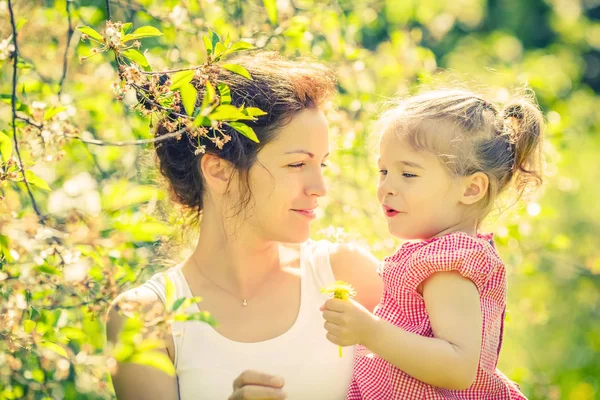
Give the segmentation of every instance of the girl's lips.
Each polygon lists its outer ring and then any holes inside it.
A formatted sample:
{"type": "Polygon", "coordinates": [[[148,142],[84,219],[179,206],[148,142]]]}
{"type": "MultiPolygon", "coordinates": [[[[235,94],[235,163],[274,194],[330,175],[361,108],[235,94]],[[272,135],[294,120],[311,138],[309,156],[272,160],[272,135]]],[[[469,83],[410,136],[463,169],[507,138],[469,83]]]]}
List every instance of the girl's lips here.
{"type": "Polygon", "coordinates": [[[400,213],[400,212],[391,208],[387,206],[383,206],[384,210],[384,212],[386,215],[386,216],[390,217],[390,218],[395,216],[400,213]]]}

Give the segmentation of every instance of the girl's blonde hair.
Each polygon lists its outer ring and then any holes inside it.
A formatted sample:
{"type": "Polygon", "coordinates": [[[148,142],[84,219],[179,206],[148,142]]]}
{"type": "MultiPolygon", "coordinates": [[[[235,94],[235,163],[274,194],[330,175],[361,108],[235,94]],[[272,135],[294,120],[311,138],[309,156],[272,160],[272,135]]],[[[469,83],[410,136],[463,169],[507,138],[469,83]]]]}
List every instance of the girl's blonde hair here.
{"type": "Polygon", "coordinates": [[[542,182],[541,161],[542,136],[544,128],[544,120],[541,112],[531,95],[524,95],[515,98],[501,108],[470,91],[452,89],[431,91],[407,98],[385,112],[380,120],[380,133],[392,131],[404,138],[417,150],[426,150],[435,152],[451,174],[457,177],[467,176],[479,171],[485,173],[489,179],[489,186],[485,197],[480,203],[480,220],[489,213],[498,195],[513,183],[520,196],[529,186],[539,186],[542,182]]]}

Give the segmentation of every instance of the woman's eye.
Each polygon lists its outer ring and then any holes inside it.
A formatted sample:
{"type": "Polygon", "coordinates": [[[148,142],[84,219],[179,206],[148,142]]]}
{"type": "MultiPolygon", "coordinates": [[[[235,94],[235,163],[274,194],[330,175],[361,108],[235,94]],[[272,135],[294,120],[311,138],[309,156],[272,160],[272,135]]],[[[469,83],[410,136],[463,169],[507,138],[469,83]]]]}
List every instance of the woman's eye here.
{"type": "Polygon", "coordinates": [[[287,165],[290,167],[293,168],[300,168],[306,164],[303,162],[299,162],[301,163],[287,165]]]}
{"type": "Polygon", "coordinates": [[[413,178],[418,176],[410,173],[403,173],[402,175],[407,178],[413,178]]]}
{"type": "Polygon", "coordinates": [[[387,175],[387,172],[389,171],[382,169],[381,169],[378,171],[380,175],[385,175],[383,176],[387,175]]]}
{"type": "Polygon", "coordinates": [[[325,168],[329,165],[328,164],[324,163],[321,163],[321,167],[325,168]]]}

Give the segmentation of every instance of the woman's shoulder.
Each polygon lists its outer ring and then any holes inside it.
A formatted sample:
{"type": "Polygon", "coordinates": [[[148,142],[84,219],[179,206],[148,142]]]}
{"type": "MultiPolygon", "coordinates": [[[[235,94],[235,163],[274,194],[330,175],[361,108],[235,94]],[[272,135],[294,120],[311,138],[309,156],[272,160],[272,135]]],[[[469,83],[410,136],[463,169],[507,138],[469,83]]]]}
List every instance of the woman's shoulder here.
{"type": "Polygon", "coordinates": [[[136,316],[140,316],[144,319],[151,319],[159,317],[165,313],[166,280],[175,269],[171,268],[154,274],[151,278],[135,287],[127,290],[118,295],[112,302],[108,310],[107,331],[119,329],[126,319],[131,318],[136,316]]]}

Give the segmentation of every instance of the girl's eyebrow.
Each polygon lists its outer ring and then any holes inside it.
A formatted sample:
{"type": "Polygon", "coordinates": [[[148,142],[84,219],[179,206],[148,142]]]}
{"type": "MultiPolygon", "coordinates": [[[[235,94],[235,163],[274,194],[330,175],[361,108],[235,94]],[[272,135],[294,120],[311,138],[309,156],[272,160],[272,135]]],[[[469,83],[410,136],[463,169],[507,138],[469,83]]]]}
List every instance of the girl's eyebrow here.
{"type": "Polygon", "coordinates": [[[398,162],[408,166],[420,169],[425,169],[422,166],[414,162],[402,160],[398,161],[398,162]]]}

